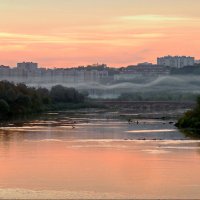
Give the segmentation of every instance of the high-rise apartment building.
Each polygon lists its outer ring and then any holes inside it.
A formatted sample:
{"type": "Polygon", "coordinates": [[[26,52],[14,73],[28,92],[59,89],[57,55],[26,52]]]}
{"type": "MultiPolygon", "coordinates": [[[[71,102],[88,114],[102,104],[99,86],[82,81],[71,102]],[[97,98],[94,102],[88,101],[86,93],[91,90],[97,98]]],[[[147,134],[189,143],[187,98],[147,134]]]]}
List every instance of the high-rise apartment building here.
{"type": "Polygon", "coordinates": [[[163,57],[157,58],[157,64],[161,66],[165,66],[177,68],[181,68],[185,66],[193,66],[195,62],[195,58],[194,57],[180,56],[167,56],[163,57]]]}

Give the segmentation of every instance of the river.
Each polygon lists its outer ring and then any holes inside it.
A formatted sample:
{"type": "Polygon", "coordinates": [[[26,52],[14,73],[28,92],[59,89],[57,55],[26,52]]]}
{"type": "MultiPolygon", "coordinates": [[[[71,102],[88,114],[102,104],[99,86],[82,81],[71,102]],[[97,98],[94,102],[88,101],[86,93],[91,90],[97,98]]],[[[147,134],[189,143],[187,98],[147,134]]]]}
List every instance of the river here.
{"type": "Polygon", "coordinates": [[[47,113],[37,118],[23,121],[21,120],[6,124],[2,124],[0,130],[0,198],[11,199],[91,199],[153,199],[200,199],[200,141],[186,136],[177,129],[174,124],[175,121],[149,118],[145,119],[139,119],[135,118],[128,122],[126,118],[120,117],[119,112],[108,112],[100,110],[78,110],[76,111],[47,113]]]}

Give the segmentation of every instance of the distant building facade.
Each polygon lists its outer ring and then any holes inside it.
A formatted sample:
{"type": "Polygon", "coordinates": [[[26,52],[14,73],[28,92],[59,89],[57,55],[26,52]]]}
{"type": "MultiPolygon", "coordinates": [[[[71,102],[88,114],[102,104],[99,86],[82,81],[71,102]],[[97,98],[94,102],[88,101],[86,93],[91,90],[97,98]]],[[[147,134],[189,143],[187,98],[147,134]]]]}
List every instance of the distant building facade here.
{"type": "Polygon", "coordinates": [[[37,63],[29,62],[24,62],[20,63],[17,63],[17,67],[18,69],[27,70],[37,70],[38,66],[38,64],[37,63]]]}
{"type": "Polygon", "coordinates": [[[108,72],[106,69],[102,68],[101,67],[98,71],[98,65],[97,67],[96,65],[97,69],[83,68],[53,68],[55,69],[38,68],[38,63],[28,62],[22,62],[24,63],[19,63],[18,62],[17,67],[11,68],[7,66],[0,66],[0,80],[6,80],[17,83],[21,82],[29,84],[43,84],[47,83],[60,84],[65,83],[72,84],[91,83],[95,83],[95,82],[99,83],[104,81],[108,79],[108,72]]]}
{"type": "Polygon", "coordinates": [[[180,56],[167,56],[163,57],[157,58],[157,64],[161,66],[164,66],[176,68],[181,68],[185,66],[193,66],[195,63],[195,59],[194,57],[180,56]]]}
{"type": "Polygon", "coordinates": [[[1,78],[6,77],[10,76],[10,67],[8,66],[0,65],[0,78],[3,77],[1,78]]]}
{"type": "Polygon", "coordinates": [[[37,63],[30,62],[26,62],[18,63],[17,66],[12,68],[8,66],[0,65],[0,80],[5,80],[13,82],[18,83],[22,82],[26,84],[36,85],[40,86],[44,84],[53,84],[51,85],[60,84],[68,84],[69,87],[73,87],[75,85],[84,86],[84,84],[92,83],[110,84],[123,81],[132,80],[136,82],[142,82],[146,80],[153,79],[160,76],[165,76],[170,75],[171,69],[170,67],[180,68],[186,66],[194,65],[194,58],[190,57],[177,57],[166,56],[168,57],[158,58],[158,65],[150,63],[140,63],[137,65],[132,65],[125,68],[108,68],[106,64],[98,65],[100,64],[90,65],[86,67],[82,66],[75,68],[56,68],[52,69],[48,68],[43,68],[39,67],[37,63]]]}
{"type": "Polygon", "coordinates": [[[130,66],[125,70],[116,75],[115,74],[114,80],[118,81],[129,80],[139,77],[147,78],[152,77],[166,76],[170,74],[170,70],[169,68],[157,65],[143,63],[136,66],[130,66]]]}

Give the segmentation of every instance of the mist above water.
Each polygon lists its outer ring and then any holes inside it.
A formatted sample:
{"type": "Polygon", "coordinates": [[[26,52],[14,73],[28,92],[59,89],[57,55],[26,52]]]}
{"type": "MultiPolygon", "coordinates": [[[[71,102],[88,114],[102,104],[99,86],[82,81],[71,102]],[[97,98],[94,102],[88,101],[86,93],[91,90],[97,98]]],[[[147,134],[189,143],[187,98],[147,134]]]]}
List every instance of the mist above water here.
{"type": "Polygon", "coordinates": [[[200,94],[200,80],[199,76],[192,75],[180,75],[178,76],[166,76],[158,77],[153,80],[152,79],[148,81],[148,77],[145,82],[144,84],[141,80],[140,82],[134,80],[128,81],[115,82],[111,84],[95,83],[81,83],[77,84],[65,83],[60,82],[54,83],[49,82],[48,84],[29,84],[30,86],[39,87],[45,87],[49,89],[53,86],[57,84],[60,84],[67,87],[73,87],[81,91],[86,91],[88,92],[90,97],[97,98],[115,98],[119,97],[122,93],[135,93],[156,92],[164,92],[183,93],[200,94]]]}

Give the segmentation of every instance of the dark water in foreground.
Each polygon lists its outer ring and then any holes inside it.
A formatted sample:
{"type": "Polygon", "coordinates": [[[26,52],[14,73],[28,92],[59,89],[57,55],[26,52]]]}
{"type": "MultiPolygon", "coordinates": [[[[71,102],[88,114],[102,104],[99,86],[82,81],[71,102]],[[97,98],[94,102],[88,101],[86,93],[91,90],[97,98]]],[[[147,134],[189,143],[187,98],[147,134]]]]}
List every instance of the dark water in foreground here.
{"type": "Polygon", "coordinates": [[[76,111],[72,113],[67,112],[55,113],[50,113],[41,117],[37,120],[33,120],[6,125],[0,129],[0,198],[49,199],[84,198],[117,198],[121,199],[128,198],[179,198],[183,199],[200,198],[200,141],[187,138],[183,133],[179,132],[173,124],[166,121],[156,119],[136,119],[130,124],[122,118],[117,117],[119,113],[95,112],[84,112],[76,111]]]}

